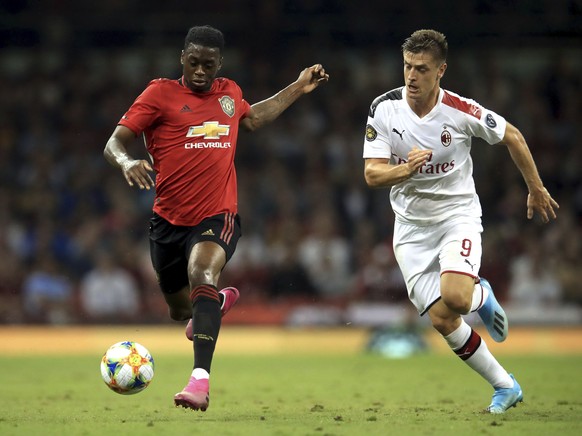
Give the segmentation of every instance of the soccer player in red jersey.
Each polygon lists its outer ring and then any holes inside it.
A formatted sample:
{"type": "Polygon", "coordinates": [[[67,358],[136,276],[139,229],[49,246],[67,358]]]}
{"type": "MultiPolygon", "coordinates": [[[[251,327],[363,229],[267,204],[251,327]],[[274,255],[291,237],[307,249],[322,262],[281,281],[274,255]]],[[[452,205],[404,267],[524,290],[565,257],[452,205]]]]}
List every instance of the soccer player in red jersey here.
{"type": "Polygon", "coordinates": [[[222,317],[239,299],[239,291],[231,287],[218,291],[217,287],[220,273],[234,252],[241,233],[237,205],[237,186],[234,162],[239,125],[251,132],[274,120],[302,95],[309,93],[330,79],[323,67],[317,64],[302,70],[297,80],[266,100],[251,105],[244,100],[241,89],[233,80],[216,76],[223,63],[224,36],[221,31],[210,26],[196,26],[188,30],[180,60],[184,72],[180,79],[158,79],[151,81],[123,116],[105,146],[104,157],[114,166],[120,168],[128,184],[143,189],[155,188],[155,197],[149,231],[151,259],[172,319],[180,321],[189,319],[185,335],[194,342],[194,369],[186,387],[174,397],[175,405],[205,411],[209,403],[209,374],[222,317]],[[151,160],[133,158],[127,150],[141,133],[151,160]],[[149,175],[155,171],[155,183],[149,175]]]}

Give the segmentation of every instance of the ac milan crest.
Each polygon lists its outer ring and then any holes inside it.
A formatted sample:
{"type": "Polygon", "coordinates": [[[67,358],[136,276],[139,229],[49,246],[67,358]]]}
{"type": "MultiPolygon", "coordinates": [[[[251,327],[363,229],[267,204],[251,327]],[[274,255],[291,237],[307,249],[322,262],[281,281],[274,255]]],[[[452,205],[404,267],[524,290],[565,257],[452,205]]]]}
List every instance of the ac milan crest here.
{"type": "Polygon", "coordinates": [[[441,134],[441,142],[444,147],[448,147],[450,145],[452,141],[452,137],[449,131],[447,130],[446,126],[443,126],[443,131],[441,134]]]}

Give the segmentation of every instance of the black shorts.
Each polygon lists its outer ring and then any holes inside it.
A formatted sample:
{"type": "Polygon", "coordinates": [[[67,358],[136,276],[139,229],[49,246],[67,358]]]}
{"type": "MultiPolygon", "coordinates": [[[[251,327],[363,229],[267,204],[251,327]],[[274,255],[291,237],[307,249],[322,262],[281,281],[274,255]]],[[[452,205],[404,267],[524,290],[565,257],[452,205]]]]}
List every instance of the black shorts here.
{"type": "Polygon", "coordinates": [[[193,246],[197,243],[203,241],[211,241],[217,243],[225,250],[227,262],[232,257],[241,234],[240,218],[238,214],[230,213],[219,214],[205,219],[196,226],[177,226],[170,223],[155,212],[150,220],[149,229],[150,253],[153,266],[156,273],[161,290],[165,293],[174,293],[189,285],[187,269],[188,259],[193,246]]]}

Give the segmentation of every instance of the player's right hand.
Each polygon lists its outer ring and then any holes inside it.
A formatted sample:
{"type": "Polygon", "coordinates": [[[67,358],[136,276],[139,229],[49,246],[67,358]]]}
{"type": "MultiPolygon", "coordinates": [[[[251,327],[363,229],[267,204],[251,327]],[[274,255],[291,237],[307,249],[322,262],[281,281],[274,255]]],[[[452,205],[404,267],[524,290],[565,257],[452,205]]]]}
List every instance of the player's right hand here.
{"type": "Polygon", "coordinates": [[[424,164],[429,161],[432,155],[432,150],[420,150],[415,146],[408,154],[408,158],[407,165],[409,169],[411,176],[417,173],[424,164]]]}
{"type": "Polygon", "coordinates": [[[147,160],[135,160],[129,159],[121,165],[122,172],[129,186],[133,187],[135,182],[139,187],[141,189],[145,189],[149,190],[154,187],[154,183],[149,173],[153,170],[150,164],[147,160]]]}

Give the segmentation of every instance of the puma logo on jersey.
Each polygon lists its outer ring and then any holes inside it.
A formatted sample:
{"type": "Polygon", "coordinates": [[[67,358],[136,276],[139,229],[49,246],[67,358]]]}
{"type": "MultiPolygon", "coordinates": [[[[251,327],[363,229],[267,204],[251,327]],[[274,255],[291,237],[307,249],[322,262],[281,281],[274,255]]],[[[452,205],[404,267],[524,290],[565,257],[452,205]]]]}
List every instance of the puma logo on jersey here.
{"type": "Polygon", "coordinates": [[[400,132],[395,128],[393,128],[392,131],[393,132],[399,135],[402,141],[403,139],[403,133],[406,131],[404,130],[401,132],[400,132]]]}
{"type": "Polygon", "coordinates": [[[204,236],[213,236],[215,235],[212,229],[208,229],[208,230],[202,233],[201,235],[204,236]]]}
{"type": "Polygon", "coordinates": [[[468,259],[463,260],[470,265],[472,272],[474,269],[475,264],[471,264],[468,259]]]}

